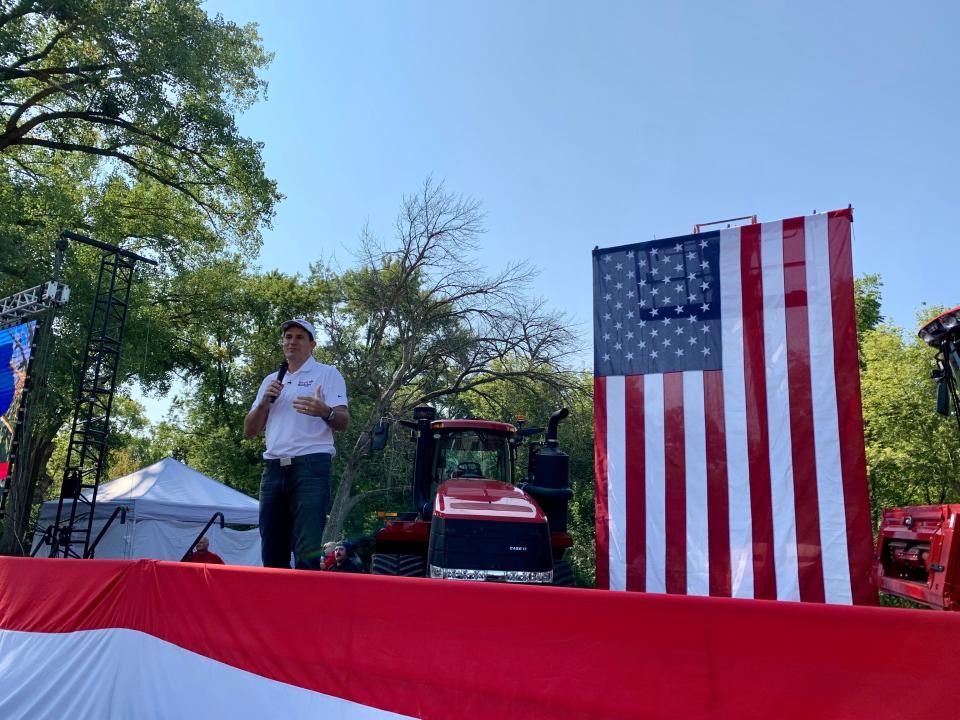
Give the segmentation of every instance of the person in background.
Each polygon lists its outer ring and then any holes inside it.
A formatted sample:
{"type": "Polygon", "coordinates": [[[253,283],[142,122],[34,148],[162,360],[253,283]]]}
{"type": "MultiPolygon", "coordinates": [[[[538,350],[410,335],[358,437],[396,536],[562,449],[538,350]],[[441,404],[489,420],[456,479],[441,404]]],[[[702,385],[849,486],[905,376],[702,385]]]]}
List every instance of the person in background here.
{"type": "Polygon", "coordinates": [[[209,540],[203,535],[197,542],[195,548],[187,562],[213,564],[225,564],[222,558],[218,555],[209,550],[209,540]]]}
{"type": "Polygon", "coordinates": [[[326,570],[330,569],[335,562],[335,550],[337,543],[333,541],[330,541],[323,544],[323,559],[321,569],[326,570]]]}
{"type": "Polygon", "coordinates": [[[352,552],[350,547],[345,543],[341,542],[336,545],[334,552],[334,562],[328,569],[334,572],[359,573],[363,572],[362,565],[359,558],[352,552]]]}

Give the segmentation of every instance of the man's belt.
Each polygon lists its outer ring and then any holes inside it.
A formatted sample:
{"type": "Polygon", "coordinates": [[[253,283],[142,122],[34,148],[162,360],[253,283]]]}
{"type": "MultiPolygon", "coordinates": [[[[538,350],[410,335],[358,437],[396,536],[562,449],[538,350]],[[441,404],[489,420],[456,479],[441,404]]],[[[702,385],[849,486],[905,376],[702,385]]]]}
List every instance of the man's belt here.
{"type": "Polygon", "coordinates": [[[265,463],[269,466],[274,467],[285,467],[304,464],[312,460],[317,460],[325,458],[329,459],[332,457],[330,453],[317,452],[319,453],[312,453],[299,456],[273,459],[269,458],[265,459],[265,463]]]}

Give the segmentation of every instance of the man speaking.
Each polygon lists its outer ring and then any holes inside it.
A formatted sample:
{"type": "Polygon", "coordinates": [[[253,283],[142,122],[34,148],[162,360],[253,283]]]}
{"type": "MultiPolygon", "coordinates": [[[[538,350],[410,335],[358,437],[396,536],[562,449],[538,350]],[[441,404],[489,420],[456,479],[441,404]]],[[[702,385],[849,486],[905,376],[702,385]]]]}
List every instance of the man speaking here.
{"type": "Polygon", "coordinates": [[[335,452],[333,432],[345,430],[349,422],[345,382],[337,368],[317,362],[312,355],[316,346],[314,326],[305,319],[298,318],[282,323],[282,345],[286,363],[262,381],[256,399],[244,421],[244,435],[250,440],[266,430],[265,467],[261,478],[259,522],[262,560],[265,567],[288,568],[292,547],[297,569],[320,569],[323,560],[322,539],[329,499],[331,462],[335,452]]]}

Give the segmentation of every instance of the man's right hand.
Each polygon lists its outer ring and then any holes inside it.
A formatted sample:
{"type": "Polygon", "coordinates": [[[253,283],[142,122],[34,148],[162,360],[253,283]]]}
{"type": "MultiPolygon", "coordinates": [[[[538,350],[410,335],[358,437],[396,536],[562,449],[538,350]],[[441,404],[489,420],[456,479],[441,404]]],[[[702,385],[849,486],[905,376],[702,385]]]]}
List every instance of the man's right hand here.
{"type": "Polygon", "coordinates": [[[247,415],[244,420],[244,436],[248,439],[252,439],[257,436],[265,430],[266,423],[270,408],[270,404],[275,398],[279,396],[283,389],[283,383],[273,380],[264,390],[263,395],[258,402],[247,415]]]}
{"type": "Polygon", "coordinates": [[[283,389],[283,384],[274,379],[265,389],[263,398],[265,403],[269,404],[279,396],[283,389]]]}

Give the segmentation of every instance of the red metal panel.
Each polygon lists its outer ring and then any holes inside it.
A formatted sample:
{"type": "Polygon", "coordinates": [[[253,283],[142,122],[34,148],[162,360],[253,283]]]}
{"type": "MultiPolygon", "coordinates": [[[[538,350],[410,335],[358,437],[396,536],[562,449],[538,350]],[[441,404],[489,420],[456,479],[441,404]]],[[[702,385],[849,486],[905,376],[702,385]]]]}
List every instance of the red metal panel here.
{"type": "Polygon", "coordinates": [[[937,609],[960,610],[960,589],[957,582],[958,566],[960,562],[960,540],[957,536],[957,526],[960,515],[960,503],[928,506],[914,506],[884,510],[875,550],[872,577],[874,584],[881,590],[937,609]]]}
{"type": "Polygon", "coordinates": [[[441,484],[435,497],[433,514],[439,517],[478,520],[533,523],[546,523],[546,516],[534,500],[518,488],[498,481],[477,479],[452,479],[441,484]]]}
{"type": "Polygon", "coordinates": [[[432,422],[431,427],[434,429],[469,429],[493,431],[497,432],[512,433],[516,433],[516,427],[510,424],[494,421],[474,419],[454,419],[450,420],[439,420],[432,422]]]}

